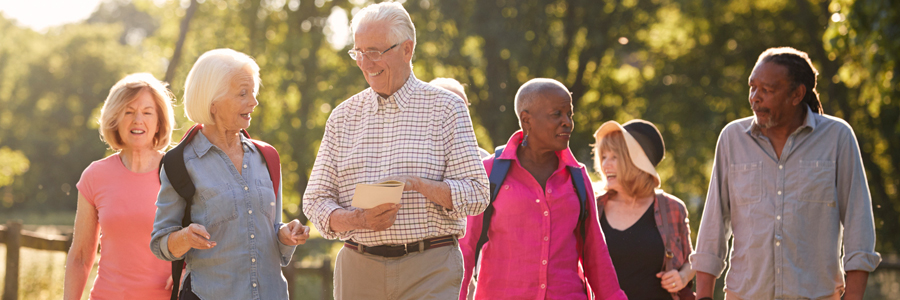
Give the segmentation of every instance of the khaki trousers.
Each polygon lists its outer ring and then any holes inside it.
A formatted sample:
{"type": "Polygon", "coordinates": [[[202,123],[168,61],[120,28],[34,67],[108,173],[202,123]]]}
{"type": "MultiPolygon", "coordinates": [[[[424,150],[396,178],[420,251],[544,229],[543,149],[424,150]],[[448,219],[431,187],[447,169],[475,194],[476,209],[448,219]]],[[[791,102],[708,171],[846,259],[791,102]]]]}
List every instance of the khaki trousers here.
{"type": "MultiPolygon", "coordinates": [[[[736,295],[727,291],[726,290],[725,296],[725,300],[744,300],[736,295]]],[[[833,295],[828,297],[820,298],[818,299],[825,300],[829,299],[832,300],[840,300],[842,292],[838,292],[833,295]]]]}
{"type": "Polygon", "coordinates": [[[359,252],[345,247],[340,250],[337,256],[334,277],[334,296],[335,300],[378,299],[390,300],[401,299],[458,299],[463,275],[463,261],[461,252],[457,244],[440,247],[395,258],[388,258],[359,252]]]}

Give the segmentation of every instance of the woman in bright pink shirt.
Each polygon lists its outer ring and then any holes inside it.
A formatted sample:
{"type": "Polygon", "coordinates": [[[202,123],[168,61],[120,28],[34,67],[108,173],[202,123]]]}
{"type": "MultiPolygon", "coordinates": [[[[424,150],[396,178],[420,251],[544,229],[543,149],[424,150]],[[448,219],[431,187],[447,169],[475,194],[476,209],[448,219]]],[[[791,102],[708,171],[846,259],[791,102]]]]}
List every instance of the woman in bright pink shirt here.
{"type": "MultiPolygon", "coordinates": [[[[581,176],[586,185],[587,195],[593,195],[585,169],[574,157],[568,148],[569,137],[573,127],[571,94],[560,82],[548,79],[533,79],[522,86],[517,93],[515,106],[522,130],[513,134],[499,159],[512,159],[511,166],[493,204],[494,212],[488,233],[489,239],[480,252],[480,266],[474,291],[474,299],[592,299],[587,293],[593,293],[596,299],[626,299],[624,292],[620,289],[597,218],[595,201],[587,201],[588,214],[583,245],[578,222],[581,209],[580,202],[568,166],[574,166],[581,171],[574,176],[581,176]]],[[[466,236],[460,240],[465,268],[460,299],[467,299],[469,283],[476,265],[475,251],[482,228],[483,215],[468,217],[466,236]]],[[[488,158],[483,162],[489,175],[494,165],[494,158],[488,158]]]]}
{"type": "Polygon", "coordinates": [[[163,83],[146,73],[128,75],[112,87],[101,111],[100,120],[100,135],[116,153],[93,163],[86,168],[77,184],[78,198],[74,237],[67,259],[64,292],[64,299],[80,299],[95,259],[98,243],[102,244],[97,277],[90,292],[90,299],[169,299],[172,282],[170,264],[155,257],[148,248],[156,209],[155,203],[160,186],[158,168],[164,150],[170,143],[174,119],[170,93],[163,83]]]}

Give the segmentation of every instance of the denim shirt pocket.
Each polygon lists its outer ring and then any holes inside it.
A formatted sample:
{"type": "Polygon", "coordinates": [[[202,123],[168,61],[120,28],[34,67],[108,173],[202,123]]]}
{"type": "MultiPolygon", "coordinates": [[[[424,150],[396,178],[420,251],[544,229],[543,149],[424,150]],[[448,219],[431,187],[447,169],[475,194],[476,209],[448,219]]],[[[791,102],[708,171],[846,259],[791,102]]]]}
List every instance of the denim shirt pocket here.
{"type": "Polygon", "coordinates": [[[257,189],[259,193],[260,205],[260,210],[264,212],[265,216],[269,218],[270,222],[273,224],[281,221],[281,219],[276,217],[276,195],[274,189],[273,182],[268,179],[257,179],[257,189]]]}
{"type": "Polygon", "coordinates": [[[200,192],[200,197],[202,201],[202,206],[203,212],[198,218],[208,229],[222,224],[237,218],[237,205],[232,185],[225,184],[204,190],[200,192]]]}
{"type": "Polygon", "coordinates": [[[800,200],[804,202],[823,203],[835,203],[836,175],[836,168],[835,161],[821,160],[800,160],[800,169],[803,176],[796,179],[796,185],[800,193],[800,200]]]}
{"type": "Polygon", "coordinates": [[[729,196],[736,204],[741,205],[756,203],[761,202],[762,192],[762,161],[749,163],[733,164],[729,166],[729,173],[728,188],[729,196]]]}

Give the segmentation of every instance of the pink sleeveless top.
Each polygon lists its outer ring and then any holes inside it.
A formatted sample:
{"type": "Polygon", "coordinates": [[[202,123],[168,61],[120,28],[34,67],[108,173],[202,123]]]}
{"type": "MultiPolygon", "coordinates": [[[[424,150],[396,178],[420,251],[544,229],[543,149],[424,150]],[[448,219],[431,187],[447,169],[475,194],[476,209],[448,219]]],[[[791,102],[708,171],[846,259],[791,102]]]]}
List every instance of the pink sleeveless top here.
{"type": "Polygon", "coordinates": [[[166,281],[171,274],[171,264],[155,257],[151,252],[149,247],[152,228],[156,211],[156,201],[160,186],[159,178],[157,170],[144,173],[135,173],[127,169],[121,161],[118,153],[94,162],[85,170],[76,186],[78,190],[97,211],[100,229],[100,257],[98,274],[90,294],[90,299],[169,299],[170,291],[165,290],[166,281]]]}

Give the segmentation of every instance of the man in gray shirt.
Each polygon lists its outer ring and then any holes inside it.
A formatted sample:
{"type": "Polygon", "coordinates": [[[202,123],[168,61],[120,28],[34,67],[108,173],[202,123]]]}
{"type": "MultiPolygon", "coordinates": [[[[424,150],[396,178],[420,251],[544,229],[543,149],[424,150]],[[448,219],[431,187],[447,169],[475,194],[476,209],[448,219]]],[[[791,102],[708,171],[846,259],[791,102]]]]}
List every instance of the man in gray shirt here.
{"type": "Polygon", "coordinates": [[[697,239],[697,248],[689,259],[697,272],[697,297],[701,298],[713,296],[715,279],[724,271],[729,237],[734,236],[729,272],[726,277],[726,299],[841,299],[862,299],[868,275],[882,260],[874,250],[875,234],[870,195],[857,141],[851,127],[841,119],[823,114],[815,88],[817,72],[806,53],[792,48],[770,48],[761,54],[749,78],[749,101],[755,116],[733,121],[722,130],[718,141],[708,194],[697,239]]]}

